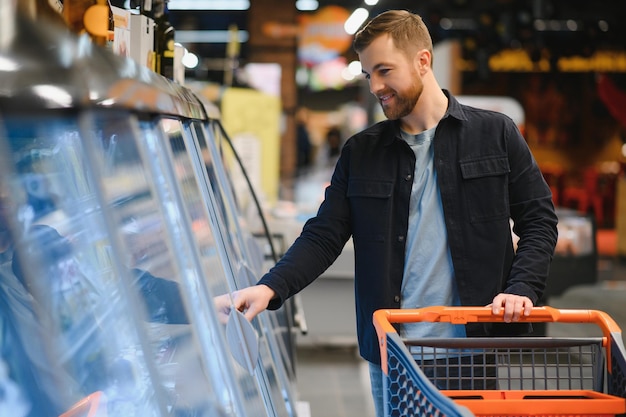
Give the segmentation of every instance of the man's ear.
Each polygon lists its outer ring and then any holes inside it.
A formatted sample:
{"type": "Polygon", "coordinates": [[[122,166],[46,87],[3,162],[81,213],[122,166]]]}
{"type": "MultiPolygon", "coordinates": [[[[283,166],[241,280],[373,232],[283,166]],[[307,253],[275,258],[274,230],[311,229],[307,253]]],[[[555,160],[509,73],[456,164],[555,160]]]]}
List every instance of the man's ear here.
{"type": "Polygon", "coordinates": [[[432,54],[426,49],[422,49],[417,51],[414,57],[414,61],[415,67],[422,76],[426,72],[432,68],[432,54]]]}

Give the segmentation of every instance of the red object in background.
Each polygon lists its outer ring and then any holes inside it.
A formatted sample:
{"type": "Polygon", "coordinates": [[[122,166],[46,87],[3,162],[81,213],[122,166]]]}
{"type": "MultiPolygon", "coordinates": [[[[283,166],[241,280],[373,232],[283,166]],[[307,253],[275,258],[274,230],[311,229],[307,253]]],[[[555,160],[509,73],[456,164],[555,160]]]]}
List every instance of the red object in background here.
{"type": "Polygon", "coordinates": [[[611,114],[622,126],[626,127],[626,92],[619,89],[607,74],[599,74],[597,83],[599,96],[611,114]]]}
{"type": "Polygon", "coordinates": [[[562,193],[564,182],[564,171],[563,167],[558,164],[547,163],[541,165],[540,168],[546,182],[550,188],[552,194],[554,205],[558,207],[561,206],[562,193]]]}
{"type": "Polygon", "coordinates": [[[600,227],[604,225],[604,202],[603,197],[599,191],[598,186],[599,173],[595,167],[589,167],[584,170],[579,183],[570,184],[564,187],[561,197],[561,204],[566,207],[574,206],[581,214],[591,213],[595,216],[596,224],[600,227]]]}

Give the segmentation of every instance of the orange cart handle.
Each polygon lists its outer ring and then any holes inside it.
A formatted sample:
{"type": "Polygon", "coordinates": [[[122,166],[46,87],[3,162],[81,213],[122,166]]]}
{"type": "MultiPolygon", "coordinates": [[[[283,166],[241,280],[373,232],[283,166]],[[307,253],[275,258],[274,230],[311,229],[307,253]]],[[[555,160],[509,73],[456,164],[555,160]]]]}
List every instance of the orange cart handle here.
{"type": "MultiPolygon", "coordinates": [[[[492,314],[492,307],[456,307],[434,306],[417,309],[382,309],[374,312],[373,321],[376,330],[381,351],[381,365],[383,372],[387,375],[387,348],[386,339],[388,333],[397,333],[391,323],[436,322],[448,322],[454,324],[465,324],[473,322],[503,322],[503,312],[497,315],[492,314]]],[[[547,306],[543,307],[534,307],[529,316],[521,316],[519,323],[546,322],[575,323],[588,323],[595,324],[603,331],[603,344],[607,350],[607,365],[610,370],[609,342],[612,335],[616,340],[621,340],[621,330],[617,324],[607,313],[597,310],[567,309],[560,309],[547,306]]]]}
{"type": "MultiPolygon", "coordinates": [[[[491,307],[456,307],[434,306],[417,309],[387,309],[379,310],[374,313],[374,325],[384,333],[397,331],[390,323],[437,322],[449,322],[453,324],[465,324],[473,322],[503,322],[503,312],[497,315],[493,315],[491,307]]],[[[518,322],[549,322],[572,323],[591,323],[599,326],[605,337],[609,337],[613,333],[621,333],[621,329],[617,324],[607,313],[597,310],[569,309],[559,309],[546,306],[544,307],[534,307],[529,316],[522,316],[518,322]]]]}

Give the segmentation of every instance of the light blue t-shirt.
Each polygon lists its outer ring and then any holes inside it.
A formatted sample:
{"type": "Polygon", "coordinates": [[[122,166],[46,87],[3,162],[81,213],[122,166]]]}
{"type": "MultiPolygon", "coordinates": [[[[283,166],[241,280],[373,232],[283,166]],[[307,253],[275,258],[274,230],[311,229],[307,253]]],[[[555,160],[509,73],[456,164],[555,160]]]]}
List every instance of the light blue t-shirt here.
{"type": "MultiPolygon", "coordinates": [[[[418,308],[437,305],[448,306],[461,305],[454,277],[454,272],[448,244],[443,209],[433,162],[434,154],[433,142],[436,126],[414,136],[402,131],[403,139],[408,143],[416,156],[414,178],[411,193],[408,232],[406,245],[404,275],[401,292],[402,298],[401,308],[418,308]]],[[[422,323],[403,324],[399,329],[402,337],[412,339],[427,337],[465,337],[465,327],[461,325],[452,325],[448,323],[422,323]]]]}

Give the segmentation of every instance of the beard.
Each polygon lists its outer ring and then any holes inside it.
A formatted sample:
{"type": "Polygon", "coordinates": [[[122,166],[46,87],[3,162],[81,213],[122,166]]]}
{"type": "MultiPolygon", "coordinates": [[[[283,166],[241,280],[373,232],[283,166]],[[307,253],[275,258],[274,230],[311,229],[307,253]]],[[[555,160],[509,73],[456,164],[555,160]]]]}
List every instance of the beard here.
{"type": "Polygon", "coordinates": [[[382,110],[386,117],[391,120],[396,120],[406,116],[412,112],[423,91],[423,85],[417,77],[416,77],[411,85],[406,90],[401,93],[392,89],[394,96],[391,103],[385,105],[381,103],[382,110]]]}

